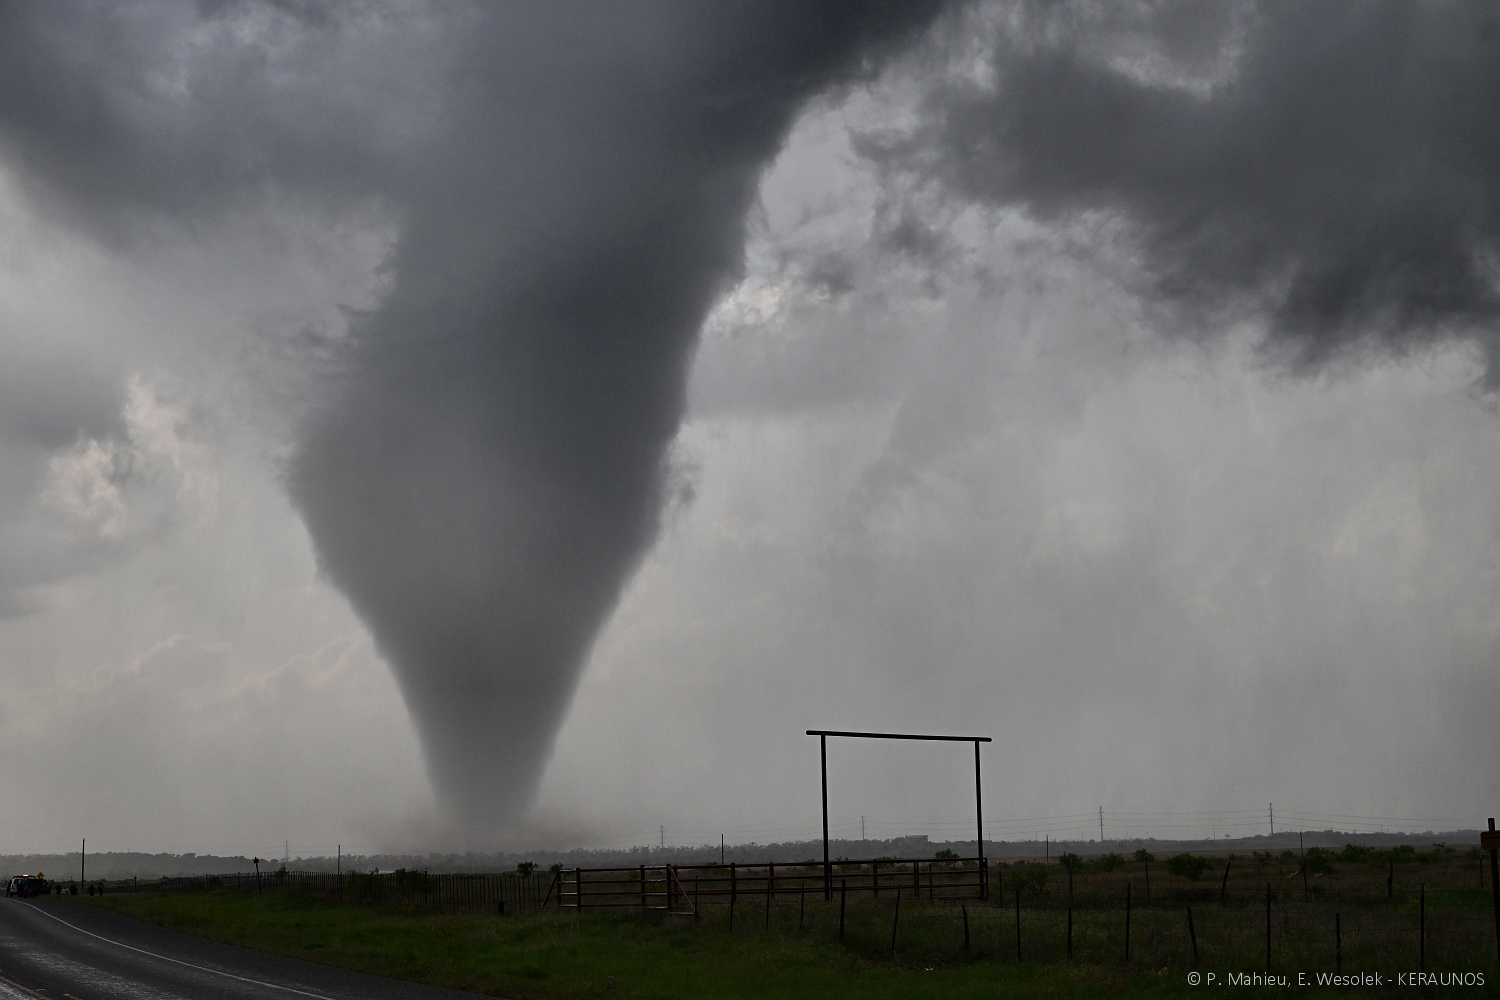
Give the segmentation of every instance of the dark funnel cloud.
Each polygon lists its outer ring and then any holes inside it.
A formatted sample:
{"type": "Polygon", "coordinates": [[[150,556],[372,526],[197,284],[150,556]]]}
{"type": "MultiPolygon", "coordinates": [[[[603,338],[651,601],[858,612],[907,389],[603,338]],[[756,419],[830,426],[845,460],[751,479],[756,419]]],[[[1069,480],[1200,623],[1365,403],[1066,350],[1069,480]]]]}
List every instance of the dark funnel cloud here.
{"type": "Polygon", "coordinates": [[[292,486],[328,571],[351,598],[397,671],[441,796],[472,833],[516,819],[531,797],[593,639],[656,530],[668,450],[682,415],[686,374],[701,320],[742,262],[743,222],[761,174],[806,98],[838,81],[930,14],[922,4],[771,4],[501,8],[476,13],[473,44],[457,60],[436,163],[411,202],[393,264],[394,286],[380,311],[361,324],[349,374],[335,403],[312,422],[295,466],[292,486]]]}
{"type": "Polygon", "coordinates": [[[292,198],[323,212],[374,202],[398,222],[382,304],[355,321],[337,374],[307,420],[288,478],[325,570],[348,596],[397,674],[424,746],[435,788],[459,830],[475,841],[516,820],[530,800],[593,639],[656,530],[670,445],[682,416],[685,378],[702,318],[742,265],[744,220],[761,176],[807,98],[861,75],[934,16],[934,2],[742,2],[732,3],[347,5],[253,4],[8,5],[0,9],[0,155],[22,172],[34,196],[124,246],[160,218],[186,223],[261,199],[292,198]]]}
{"type": "Polygon", "coordinates": [[[1019,207],[1053,221],[1098,211],[1124,218],[1159,300],[1173,304],[1193,323],[1220,322],[1245,314],[1267,314],[1272,352],[1304,368],[1372,346],[1403,352],[1446,337],[1471,338],[1484,349],[1490,387],[1500,384],[1500,82],[1500,9],[1485,3],[1266,3],[1257,5],[1173,2],[1144,5],[1047,4],[1014,6],[987,20],[998,26],[987,79],[941,88],[932,99],[932,123],[905,152],[963,197],[1019,207]]]}

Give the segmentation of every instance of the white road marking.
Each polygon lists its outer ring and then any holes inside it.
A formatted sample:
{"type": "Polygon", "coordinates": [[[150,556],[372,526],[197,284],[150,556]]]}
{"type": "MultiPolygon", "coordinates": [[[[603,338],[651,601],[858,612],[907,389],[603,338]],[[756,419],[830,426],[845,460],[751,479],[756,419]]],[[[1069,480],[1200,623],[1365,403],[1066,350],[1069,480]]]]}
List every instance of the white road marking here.
{"type": "Polygon", "coordinates": [[[43,910],[34,904],[24,904],[41,914],[83,934],[104,942],[164,961],[173,963],[204,972],[251,984],[280,990],[320,1000],[334,1000],[332,998],[282,985],[248,978],[219,970],[198,965],[152,952],[107,938],[79,927],[43,910]]]}
{"type": "Polygon", "coordinates": [[[31,1000],[39,995],[3,977],[0,977],[0,998],[6,998],[6,1000],[31,1000]]]}

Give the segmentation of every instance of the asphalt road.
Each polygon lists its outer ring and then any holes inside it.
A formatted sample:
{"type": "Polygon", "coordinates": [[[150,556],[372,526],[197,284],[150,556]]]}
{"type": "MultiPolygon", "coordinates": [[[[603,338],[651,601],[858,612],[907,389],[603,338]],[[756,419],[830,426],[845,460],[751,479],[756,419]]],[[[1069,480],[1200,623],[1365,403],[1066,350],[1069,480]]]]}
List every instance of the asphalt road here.
{"type": "Polygon", "coordinates": [[[57,900],[42,901],[0,897],[0,1000],[41,997],[86,1000],[125,998],[132,1000],[218,1000],[294,1000],[300,996],[330,1000],[454,1000],[471,994],[348,971],[218,943],[158,927],[100,909],[57,900]]]}

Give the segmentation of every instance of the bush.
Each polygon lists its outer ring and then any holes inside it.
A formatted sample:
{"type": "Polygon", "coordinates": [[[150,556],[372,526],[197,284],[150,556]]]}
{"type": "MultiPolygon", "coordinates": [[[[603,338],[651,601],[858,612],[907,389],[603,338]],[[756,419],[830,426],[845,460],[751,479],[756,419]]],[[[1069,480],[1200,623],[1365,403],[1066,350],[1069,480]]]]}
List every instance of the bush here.
{"type": "Polygon", "coordinates": [[[1175,856],[1168,860],[1167,865],[1168,869],[1172,874],[1192,880],[1199,878],[1209,866],[1208,859],[1184,853],[1175,856]]]}
{"type": "Polygon", "coordinates": [[[1338,855],[1339,860],[1352,863],[1378,864],[1381,860],[1379,852],[1367,846],[1348,843],[1338,855]]]}
{"type": "Polygon", "coordinates": [[[1034,895],[1044,891],[1049,877],[1049,868],[1042,863],[1034,863],[1018,862],[1007,880],[1015,889],[1027,892],[1034,895]]]}
{"type": "Polygon", "coordinates": [[[1147,863],[1156,860],[1155,855],[1142,848],[1135,851],[1133,855],[1133,859],[1138,862],[1147,863]]]}
{"type": "Polygon", "coordinates": [[[517,864],[516,869],[517,873],[522,876],[528,876],[534,873],[538,867],[536,863],[527,861],[523,862],[517,864]]]}
{"type": "Polygon", "coordinates": [[[1334,870],[1332,862],[1336,855],[1331,851],[1320,847],[1314,847],[1307,850],[1303,864],[1307,874],[1315,877],[1327,874],[1331,874],[1334,870]]]}
{"type": "Polygon", "coordinates": [[[1103,856],[1096,860],[1099,869],[1104,872],[1114,871],[1124,865],[1125,859],[1117,853],[1111,853],[1103,856]]]}
{"type": "Polygon", "coordinates": [[[944,849],[934,853],[934,858],[940,860],[954,860],[958,859],[959,855],[950,849],[944,849]]]}
{"type": "Polygon", "coordinates": [[[1059,855],[1057,860],[1059,864],[1063,869],[1071,874],[1080,870],[1082,866],[1082,862],[1080,856],[1070,852],[1059,855]]]}

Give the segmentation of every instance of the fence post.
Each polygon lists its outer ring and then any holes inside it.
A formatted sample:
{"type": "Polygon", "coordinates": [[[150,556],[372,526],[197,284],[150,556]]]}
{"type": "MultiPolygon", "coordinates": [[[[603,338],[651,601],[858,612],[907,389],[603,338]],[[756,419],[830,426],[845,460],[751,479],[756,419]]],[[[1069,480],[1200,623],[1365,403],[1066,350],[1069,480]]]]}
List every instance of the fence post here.
{"type": "Polygon", "coordinates": [[[1068,866],[1069,884],[1067,914],[1067,960],[1071,962],[1073,955],[1072,939],[1073,921],[1073,888],[1074,878],[1072,861],[1068,866]]]}
{"type": "Polygon", "coordinates": [[[899,912],[902,893],[900,885],[898,887],[893,919],[892,942],[892,952],[893,960],[896,956],[897,936],[897,932],[899,921],[899,912]]]}
{"type": "Polygon", "coordinates": [[[1187,907],[1187,917],[1192,953],[1192,959],[1194,968],[1198,967],[1199,961],[1198,948],[1196,942],[1196,936],[1191,907],[1187,907]]]}
{"type": "Polygon", "coordinates": [[[961,904],[961,910],[963,918],[964,938],[964,948],[965,956],[968,957],[970,952],[970,936],[969,923],[966,904],[961,904]]]}
{"type": "MultiPolygon", "coordinates": [[[[1497,952],[1500,952],[1500,869],[1497,869],[1497,861],[1500,861],[1500,850],[1493,848],[1490,851],[1490,866],[1492,889],[1495,913],[1497,952]]],[[[1489,832],[1493,835],[1496,829],[1495,820],[1492,816],[1488,821],[1489,832]]]]}
{"type": "Polygon", "coordinates": [[[1336,962],[1336,973],[1341,973],[1342,961],[1341,920],[1340,914],[1336,911],[1335,916],[1336,948],[1335,956],[1336,962]]]}
{"type": "Polygon", "coordinates": [[[1425,882],[1419,885],[1420,900],[1419,905],[1419,971],[1425,972],[1425,882]]]}
{"type": "Polygon", "coordinates": [[[839,938],[841,944],[844,938],[845,915],[847,888],[847,879],[841,879],[840,884],[839,938]]]}
{"type": "Polygon", "coordinates": [[[1266,943],[1266,969],[1269,974],[1271,968],[1271,908],[1272,898],[1271,883],[1267,881],[1266,888],[1266,906],[1265,913],[1266,943]]]}
{"type": "Polygon", "coordinates": [[[1232,861],[1226,861],[1226,864],[1221,885],[1221,905],[1225,900],[1225,895],[1227,891],[1227,881],[1232,863],[1232,861]]]}
{"type": "Polygon", "coordinates": [[[933,901],[935,897],[934,889],[933,862],[929,862],[928,872],[929,890],[929,902],[933,901]]]}
{"type": "Polygon", "coordinates": [[[1131,883],[1127,882],[1127,892],[1125,922],[1125,963],[1128,965],[1130,958],[1131,887],[1131,883]]]}
{"type": "Polygon", "coordinates": [[[1018,964],[1022,961],[1021,911],[1021,895],[1020,888],[1017,888],[1015,894],[1016,939],[1016,951],[1018,964]]]}

